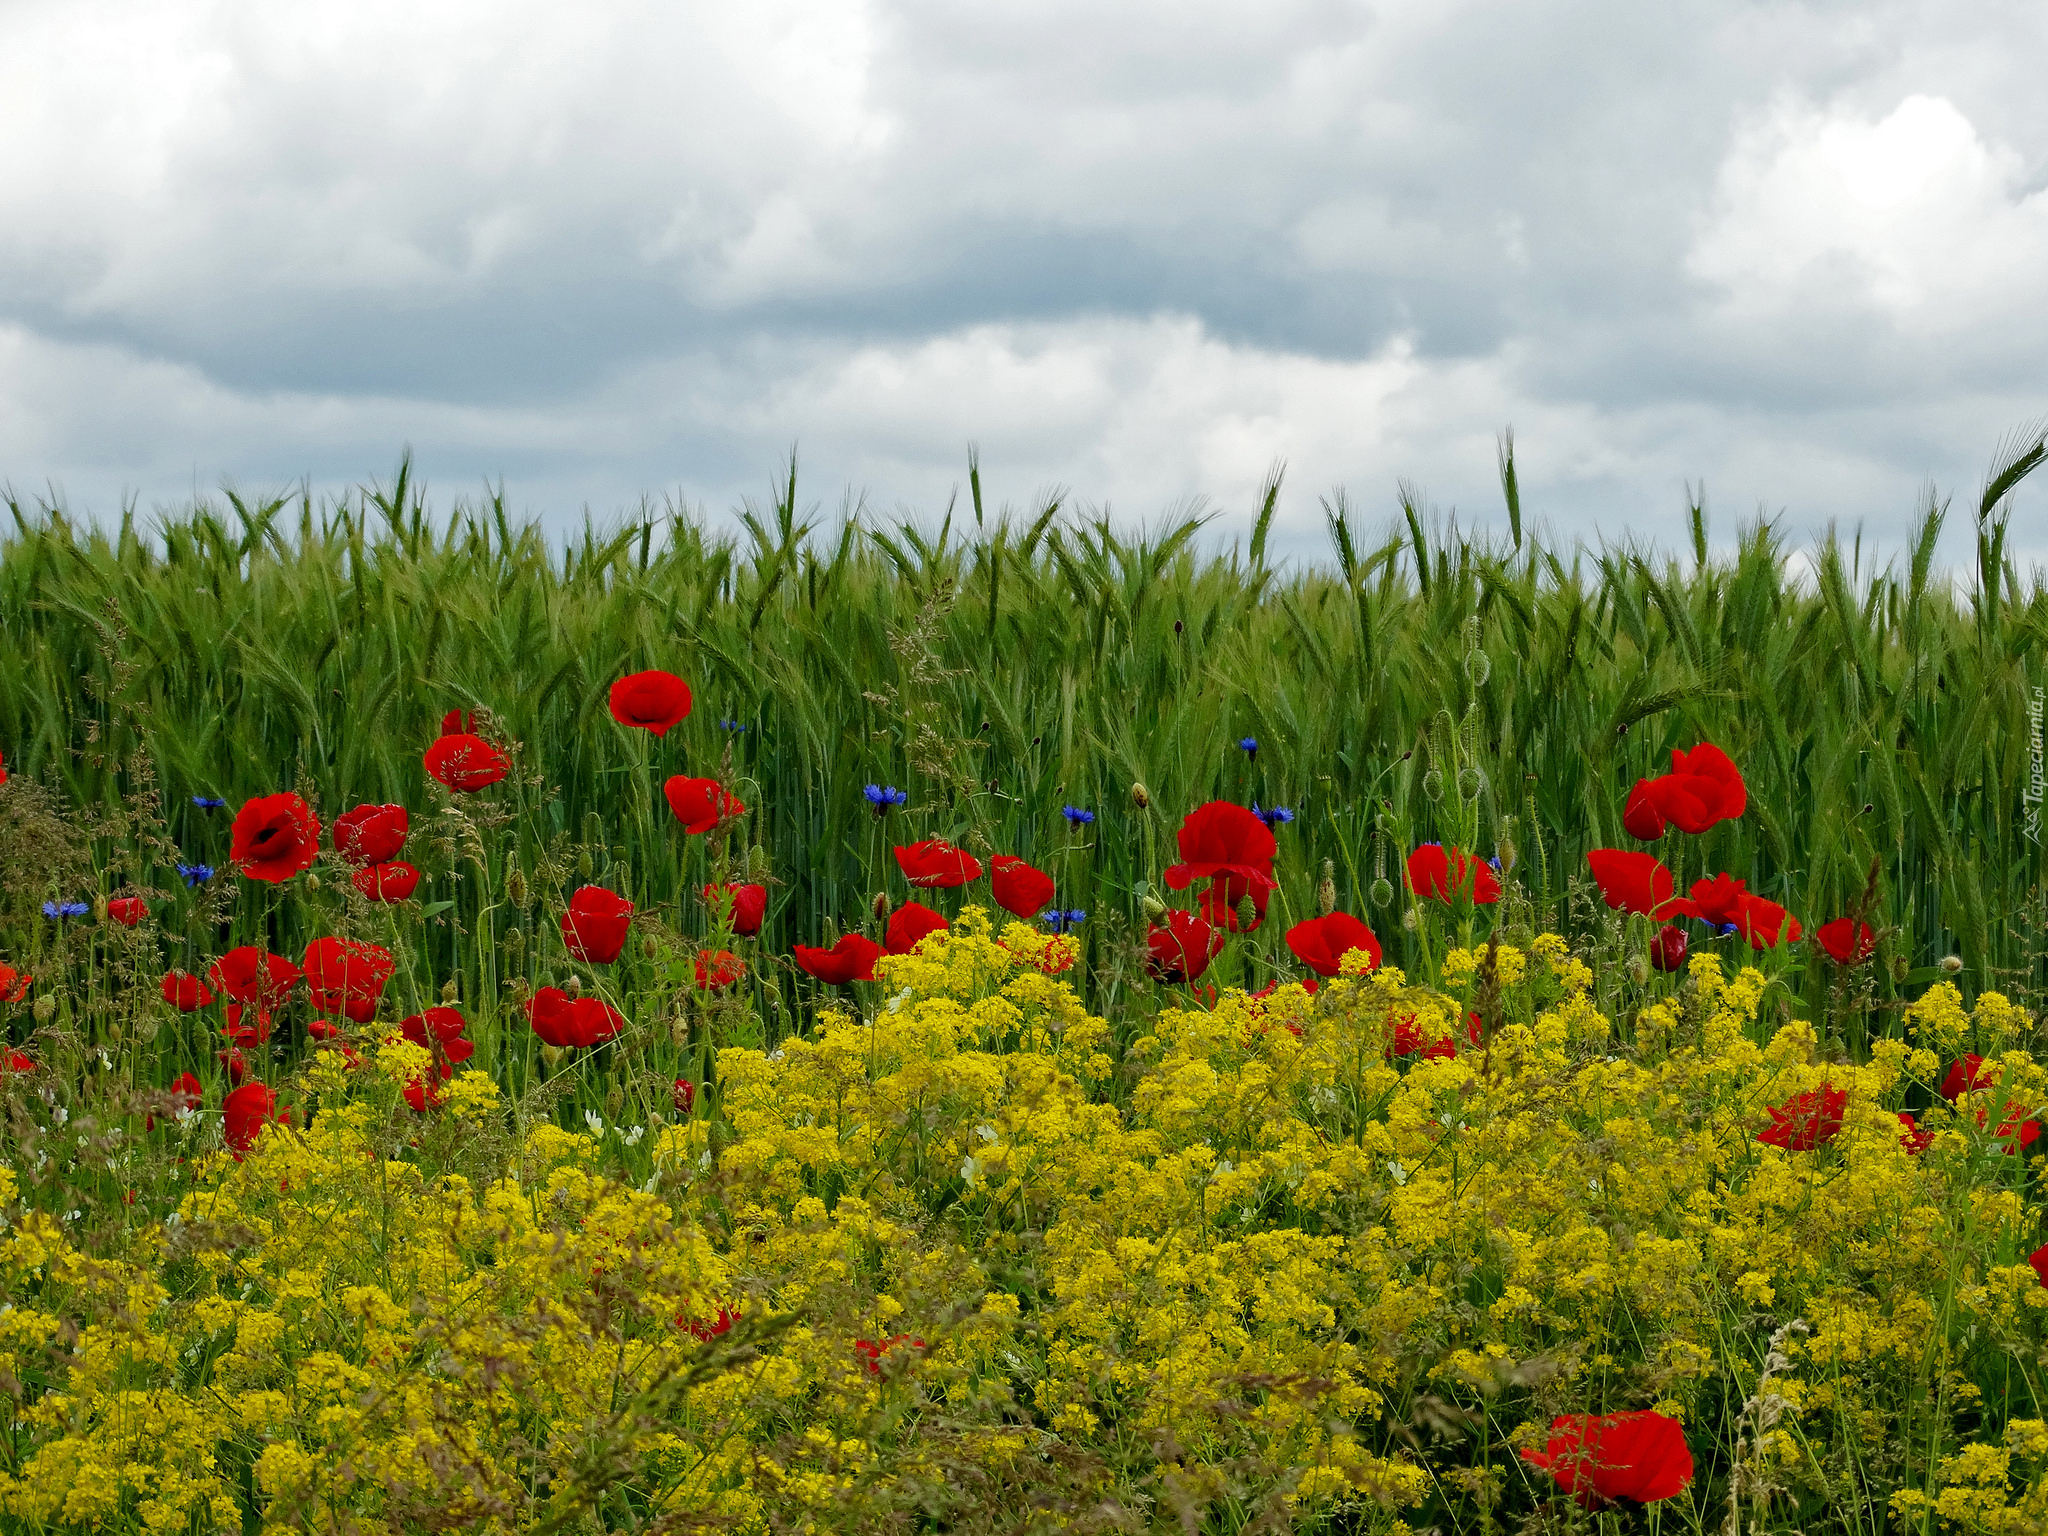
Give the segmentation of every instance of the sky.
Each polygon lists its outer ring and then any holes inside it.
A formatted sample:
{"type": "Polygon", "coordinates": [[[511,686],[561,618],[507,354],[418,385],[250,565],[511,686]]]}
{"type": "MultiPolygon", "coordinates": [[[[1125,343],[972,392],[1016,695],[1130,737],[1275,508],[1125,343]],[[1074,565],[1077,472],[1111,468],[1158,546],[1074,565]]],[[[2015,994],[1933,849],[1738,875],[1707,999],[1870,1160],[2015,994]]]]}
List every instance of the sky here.
{"type": "MultiPolygon", "coordinates": [[[[1084,0],[749,0],[749,4],[415,0],[308,7],[215,0],[0,0],[0,483],[95,515],[173,507],[220,488],[339,490],[388,476],[407,445],[439,505],[501,483],[511,506],[565,529],[669,496],[724,516],[798,453],[801,501],[937,517],[978,449],[990,507],[1065,496],[1136,527],[1196,505],[1239,534],[1270,464],[1287,464],[1274,546],[1307,557],[1324,548],[1321,499],[1339,485],[1370,527],[1395,515],[1401,481],[1462,527],[1504,527],[1495,441],[1513,427],[1527,521],[1559,537],[1683,543],[1686,487],[1705,485],[1718,542],[1761,511],[1801,538],[1833,521],[1896,548],[1929,484],[1955,500],[1954,556],[1997,443],[2048,409],[2048,5],[2036,0],[1824,3],[1084,0]]],[[[2048,560],[2048,483],[2021,492],[2015,542],[2048,560]]]]}

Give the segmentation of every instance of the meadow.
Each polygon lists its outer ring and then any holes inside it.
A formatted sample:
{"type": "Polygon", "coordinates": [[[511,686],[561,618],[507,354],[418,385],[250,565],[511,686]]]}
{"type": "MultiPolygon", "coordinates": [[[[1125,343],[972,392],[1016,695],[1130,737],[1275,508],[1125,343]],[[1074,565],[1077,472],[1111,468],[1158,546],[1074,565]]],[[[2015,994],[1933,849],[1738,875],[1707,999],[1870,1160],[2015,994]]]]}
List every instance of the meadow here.
{"type": "Polygon", "coordinates": [[[0,549],[0,1022],[0,1298],[0,1528],[11,1530],[2048,1530],[2039,1026],[2048,974],[2035,790],[2048,591],[2005,553],[2012,492],[2048,452],[2022,433],[1963,512],[1929,501],[1903,550],[1749,524],[1725,547],[1695,504],[1682,548],[1560,547],[1524,535],[1511,454],[1502,455],[1508,533],[1476,539],[1405,503],[1385,537],[1332,495],[1322,561],[1269,561],[1277,473],[1242,545],[1218,546],[1191,515],[1135,535],[1061,502],[988,509],[977,472],[943,519],[807,511],[794,472],[730,534],[674,507],[560,544],[492,500],[433,516],[408,470],[341,503],[236,498],[109,530],[18,502],[0,549]],[[1974,568],[1936,566],[1948,518],[1971,520],[1974,568]]]}

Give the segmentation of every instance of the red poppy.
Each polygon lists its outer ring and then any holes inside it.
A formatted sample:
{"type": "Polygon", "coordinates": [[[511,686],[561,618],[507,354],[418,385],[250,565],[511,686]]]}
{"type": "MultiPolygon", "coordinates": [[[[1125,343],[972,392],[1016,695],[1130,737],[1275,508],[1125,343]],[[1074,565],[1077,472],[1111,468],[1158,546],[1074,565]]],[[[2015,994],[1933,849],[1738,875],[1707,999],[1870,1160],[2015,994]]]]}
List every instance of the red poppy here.
{"type": "Polygon", "coordinates": [[[1996,1082],[1997,1070],[1986,1071],[1982,1056],[1975,1054],[1966,1054],[1951,1065],[1944,1077],[1939,1090],[1944,1099],[1954,1101],[1962,1094],[1991,1086],[1996,1082]]]}
{"type": "Polygon", "coordinates": [[[1655,788],[1656,781],[1644,778],[1637,780],[1632,787],[1624,808],[1623,828],[1632,836],[1645,841],[1659,840],[1666,831],[1667,821],[1658,801],[1655,788]]]}
{"type": "Polygon", "coordinates": [[[28,974],[19,972],[4,963],[0,963],[0,1000],[9,1003],[18,1003],[24,1000],[31,983],[31,978],[28,974]]]}
{"type": "Polygon", "coordinates": [[[648,730],[658,738],[688,715],[692,706],[691,690],[679,677],[662,670],[650,670],[622,677],[611,686],[608,704],[613,718],[623,725],[648,730]]]}
{"type": "Polygon", "coordinates": [[[1200,977],[1224,946],[1226,938],[1207,921],[1186,911],[1174,910],[1167,913],[1165,922],[1151,927],[1148,937],[1147,971],[1157,980],[1168,983],[1191,982],[1200,977]]]}
{"type": "Polygon", "coordinates": [[[849,933],[829,949],[800,945],[793,946],[793,952],[800,967],[821,981],[834,985],[843,985],[853,981],[871,981],[875,979],[875,963],[885,952],[883,947],[862,935],[849,933]]]}
{"type": "Polygon", "coordinates": [[[1255,930],[1264,919],[1271,894],[1271,888],[1254,884],[1242,876],[1219,875],[1212,878],[1207,888],[1200,894],[1198,905],[1202,916],[1213,925],[1234,932],[1255,930]],[[1252,909],[1249,923],[1245,922],[1242,907],[1248,900],[1252,909]]]}
{"type": "Polygon", "coordinates": [[[309,868],[318,854],[319,822],[306,802],[295,793],[288,792],[250,799],[237,813],[232,827],[230,862],[248,878],[278,883],[309,868]]]}
{"type": "Polygon", "coordinates": [[[1780,941],[1795,942],[1801,937],[1802,927],[1798,919],[1789,915],[1784,907],[1755,894],[1746,894],[1733,920],[1739,934],[1756,950],[1777,946],[1780,941]]]}
{"type": "Polygon", "coordinates": [[[2029,1264],[2033,1267],[2043,1286],[2048,1286],[2048,1245],[2045,1245],[2029,1256],[2029,1264]]]}
{"type": "Polygon", "coordinates": [[[1816,932],[1815,937],[1823,950],[1840,965],[1847,966],[1866,961],[1875,951],[1875,935],[1869,924],[1853,923],[1847,918],[1838,918],[1822,925],[1816,932]]]}
{"type": "Polygon", "coordinates": [[[764,920],[768,888],[761,884],[747,883],[724,887],[708,884],[703,887],[703,897],[707,905],[720,912],[729,906],[728,920],[732,932],[739,936],[757,936],[764,920]]]}
{"type": "Polygon", "coordinates": [[[1819,1087],[1796,1095],[1782,1106],[1766,1106],[1772,1123],[1756,1137],[1758,1141],[1792,1151],[1810,1151],[1830,1141],[1841,1131],[1847,1098],[1847,1090],[1838,1090],[1825,1083],[1819,1087]]]}
{"type": "Polygon", "coordinates": [[[674,814],[689,834],[703,834],[712,830],[724,819],[736,818],[745,814],[746,806],[737,797],[722,790],[717,780],[708,778],[691,778],[678,775],[666,780],[664,792],[674,814]]]}
{"type": "Polygon", "coordinates": [[[434,742],[423,756],[423,764],[429,775],[451,790],[464,793],[475,793],[505,778],[509,770],[509,758],[493,744],[472,733],[445,734],[434,742]]]}
{"type": "Polygon", "coordinates": [[[677,1077],[672,1086],[672,1103],[677,1113],[688,1116],[692,1111],[695,1094],[695,1085],[689,1078],[677,1077]]]}
{"type": "Polygon", "coordinates": [[[8,776],[4,768],[4,754],[0,754],[0,784],[4,784],[8,781],[8,776]]]}
{"type": "MultiPolygon", "coordinates": [[[[1261,999],[1273,996],[1282,986],[1290,984],[1289,978],[1281,978],[1275,980],[1262,989],[1248,994],[1250,998],[1261,999]]],[[[1308,994],[1312,995],[1318,990],[1319,982],[1316,978],[1312,977],[1298,982],[1308,994]]]]}
{"type": "Polygon", "coordinates": [[[559,921],[566,949],[573,958],[595,964],[610,964],[616,960],[625,943],[634,908],[631,901],[605,888],[586,884],[575,892],[559,921]]]}
{"type": "Polygon", "coordinates": [[[884,947],[889,954],[900,955],[914,952],[920,940],[929,934],[949,929],[948,920],[937,912],[915,901],[909,901],[892,913],[885,932],[884,947]]]}
{"type": "Polygon", "coordinates": [[[623,1030],[625,1018],[611,1005],[595,997],[570,998],[558,988],[542,987],[527,1004],[530,1022],[536,1034],[548,1045],[564,1048],[577,1048],[598,1045],[615,1037],[623,1030]]]}
{"type": "Polygon", "coordinates": [[[708,1321],[697,1320],[688,1322],[683,1325],[692,1336],[702,1342],[727,1333],[738,1320],[738,1313],[728,1308],[721,1307],[715,1319],[708,1321]]]}
{"type": "Polygon", "coordinates": [[[1019,918],[1028,922],[1053,901],[1055,890],[1054,881],[1047,875],[1017,856],[997,855],[992,859],[991,887],[996,903],[1019,918]]]}
{"type": "Polygon", "coordinates": [[[322,1013],[339,1011],[355,1023],[366,1023],[373,1017],[384,986],[396,968],[391,952],[376,944],[325,936],[310,942],[304,955],[304,970],[313,1007],[322,1013]]]}
{"type": "Polygon", "coordinates": [[[352,884],[366,899],[376,902],[395,902],[405,900],[413,894],[420,877],[418,870],[408,862],[391,861],[356,870],[352,876],[352,884]]]}
{"type": "Polygon", "coordinates": [[[247,1041],[241,1041],[231,1045],[224,1051],[217,1053],[217,1058],[227,1073],[230,1083],[234,1085],[242,1085],[248,1074],[246,1060],[240,1047],[240,1043],[254,1043],[247,1041]]]}
{"type": "Polygon", "coordinates": [[[465,1037],[466,1019],[457,1008],[443,1005],[430,1008],[401,1022],[401,1031],[408,1040],[441,1056],[445,1060],[441,1074],[445,1079],[452,1075],[452,1068],[472,1058],[475,1045],[465,1037]]]}
{"type": "Polygon", "coordinates": [[[139,897],[123,897],[109,900],[107,904],[108,917],[123,926],[134,928],[148,913],[147,901],[139,897]]]}
{"type": "Polygon", "coordinates": [[[388,804],[359,805],[337,817],[331,830],[335,848],[349,862],[360,867],[384,863],[395,859],[405,846],[409,828],[409,816],[404,806],[388,804]]]}
{"type": "Polygon", "coordinates": [[[1647,840],[1663,837],[1667,822],[1690,834],[1701,834],[1723,820],[1739,818],[1746,810],[1746,788],[1738,769],[1720,748],[1705,742],[1688,752],[1673,750],[1673,771],[1657,778],[1639,780],[1632,790],[1624,814],[1624,825],[1631,835],[1647,840]]]}
{"type": "MultiPolygon", "coordinates": [[[[1406,1014],[1397,1020],[1386,1053],[1389,1057],[1420,1054],[1423,1059],[1449,1059],[1458,1054],[1455,1040],[1450,1034],[1424,1045],[1419,1022],[1414,1014],[1406,1014]]],[[[1466,1036],[1469,1044],[1476,1046],[1483,1043],[1482,1026],[1477,1014],[1467,1012],[1466,1036]]]]}
{"type": "Polygon", "coordinates": [[[1285,935],[1287,945],[1305,965],[1322,977],[1334,977],[1340,974],[1342,957],[1354,950],[1363,951],[1370,959],[1370,969],[1377,968],[1383,959],[1381,945],[1367,925],[1351,915],[1341,912],[1333,912],[1324,916],[1297,923],[1285,935]]]}
{"type": "Polygon", "coordinates": [[[720,990],[738,982],[745,975],[745,965],[740,957],[725,949],[700,949],[695,958],[696,985],[701,990],[720,990]]]}
{"type": "Polygon", "coordinates": [[[191,1013],[214,1002],[214,994],[199,977],[180,971],[165,973],[161,983],[161,994],[164,1001],[183,1013],[191,1013]]]}
{"type": "Polygon", "coordinates": [[[1930,1129],[1919,1129],[1916,1119],[1911,1113],[1900,1111],[1897,1116],[1903,1131],[1900,1137],[1901,1145],[1909,1155],[1917,1155],[1923,1152],[1933,1143],[1935,1132],[1930,1129]]]}
{"type": "Polygon", "coordinates": [[[1613,849],[1593,849],[1587,855],[1589,867],[1609,908],[1662,917],[1672,901],[1675,885],[1670,870],[1653,855],[1637,851],[1613,849]]]}
{"type": "Polygon", "coordinates": [[[927,1347],[924,1340],[906,1335],[898,1335],[878,1342],[861,1339],[855,1342],[855,1352],[865,1357],[866,1369],[870,1375],[880,1375],[880,1358],[897,1345],[906,1344],[913,1350],[922,1351],[927,1347]]]}
{"type": "MultiPolygon", "coordinates": [[[[196,1111],[201,1107],[203,1100],[201,1085],[195,1074],[188,1071],[175,1078],[166,1091],[170,1102],[166,1107],[169,1114],[175,1116],[183,1112],[196,1111]]],[[[151,1113],[145,1115],[145,1131],[154,1130],[155,1116],[151,1113]]]]}
{"type": "Polygon", "coordinates": [[[470,734],[475,731],[477,720],[475,713],[457,708],[449,710],[443,715],[440,726],[440,734],[444,736],[462,734],[470,734]]]}
{"type": "Polygon", "coordinates": [[[1688,942],[1686,931],[1675,924],[1667,924],[1653,937],[1650,947],[1650,961],[1657,970],[1669,972],[1679,970],[1685,964],[1688,942]]]}
{"type": "Polygon", "coordinates": [[[1272,829],[1251,810],[1231,802],[1212,801],[1190,812],[1176,833],[1181,862],[1166,868],[1164,881],[1171,890],[1184,890],[1197,878],[1228,876],[1243,880],[1250,892],[1270,891],[1276,883],[1271,868],[1277,845],[1272,829]]]}
{"type": "MultiPolygon", "coordinates": [[[[2007,1142],[2005,1149],[2007,1156],[2023,1151],[2037,1140],[2041,1133],[2040,1123],[2032,1118],[2022,1118],[2016,1111],[2002,1121],[1995,1134],[2007,1142]]],[[[1988,1116],[1986,1109],[1980,1108],[1977,1113],[1977,1123],[1981,1129],[1987,1124],[1988,1116]]]]}
{"type": "Polygon", "coordinates": [[[1690,901],[1681,908],[1706,921],[1723,926],[1738,922],[1743,905],[1749,896],[1745,882],[1726,873],[1711,878],[1695,881],[1689,891],[1690,901]]]}
{"type": "Polygon", "coordinates": [[[214,990],[230,999],[229,1029],[238,1029],[243,1004],[252,1004],[256,1008],[260,1038],[267,1039],[271,1013],[301,978],[301,970],[286,959],[252,946],[240,946],[223,954],[209,967],[205,978],[214,990]]]}
{"type": "Polygon", "coordinates": [[[1519,1454],[1533,1465],[1549,1471],[1559,1487],[1590,1508],[1598,1500],[1630,1499],[1645,1504],[1674,1497],[1692,1482],[1694,1466],[1680,1423],[1654,1411],[1635,1411],[1604,1416],[1570,1415],[1555,1417],[1543,1452],[1524,1448],[1519,1454]]]}
{"type": "Polygon", "coordinates": [[[1502,891],[1497,877],[1486,862],[1468,856],[1459,849],[1432,843],[1419,846],[1407,859],[1407,876],[1410,889],[1418,895],[1445,901],[1467,897],[1478,905],[1496,904],[1502,891]]]}
{"type": "Polygon", "coordinates": [[[965,885],[981,876],[984,867],[973,855],[941,839],[925,839],[908,846],[898,846],[893,849],[894,856],[908,883],[921,888],[953,889],[965,885]]]}
{"type": "Polygon", "coordinates": [[[20,1052],[9,1049],[0,1054],[0,1075],[11,1073],[27,1073],[35,1070],[35,1064],[31,1058],[20,1052]]]}
{"type": "Polygon", "coordinates": [[[274,1095],[268,1086],[260,1082],[247,1082],[228,1093],[223,1103],[224,1139],[239,1162],[243,1153],[253,1148],[263,1127],[270,1123],[287,1123],[285,1114],[276,1110],[274,1095]]]}

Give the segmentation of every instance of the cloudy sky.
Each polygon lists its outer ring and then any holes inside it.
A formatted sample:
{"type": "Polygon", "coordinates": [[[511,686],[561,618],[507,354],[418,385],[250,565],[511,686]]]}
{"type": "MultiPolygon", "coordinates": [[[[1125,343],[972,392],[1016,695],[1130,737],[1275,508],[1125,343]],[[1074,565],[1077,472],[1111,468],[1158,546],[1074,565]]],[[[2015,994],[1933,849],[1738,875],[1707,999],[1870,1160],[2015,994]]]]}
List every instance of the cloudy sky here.
{"type": "Polygon", "coordinates": [[[1239,523],[1270,461],[1288,461],[1282,536],[1304,552],[1319,543],[1318,495],[1339,483],[1373,519],[1391,514],[1400,477],[1467,522],[1499,522],[1494,435],[1513,424],[1530,514],[1559,532],[1679,539],[1685,482],[1704,480],[1723,531],[1763,506],[1801,532],[1836,518],[1895,542],[1927,481],[1970,502],[1997,440],[2048,407],[2048,7],[2035,0],[1827,3],[1083,0],[748,0],[748,4],[388,0],[308,7],[235,0],[0,0],[0,481],[95,512],[173,504],[218,485],[338,487],[386,474],[406,443],[442,502],[502,477],[514,506],[566,522],[677,491],[717,512],[762,489],[793,442],[811,495],[832,506],[850,485],[878,509],[942,509],[977,442],[992,498],[1022,503],[1052,485],[1136,522],[1198,495],[1239,523]]]}

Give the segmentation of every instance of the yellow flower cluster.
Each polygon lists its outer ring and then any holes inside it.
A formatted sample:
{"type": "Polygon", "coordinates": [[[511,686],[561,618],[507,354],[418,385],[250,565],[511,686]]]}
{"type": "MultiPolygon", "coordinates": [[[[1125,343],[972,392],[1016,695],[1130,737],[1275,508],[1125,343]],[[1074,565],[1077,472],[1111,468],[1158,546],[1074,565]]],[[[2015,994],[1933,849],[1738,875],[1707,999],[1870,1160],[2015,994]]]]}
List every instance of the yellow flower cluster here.
{"type": "MultiPolygon", "coordinates": [[[[382,1150],[372,1106],[333,1060],[309,1074],[322,1105],[307,1130],[271,1129],[244,1160],[213,1160],[175,1219],[125,1262],[85,1259],[47,1216],[18,1213],[0,1245],[0,1364],[17,1383],[14,1469],[0,1475],[0,1512],[27,1526],[184,1530],[265,1521],[364,1530],[714,1522],[742,1531],[880,1528],[954,1498],[1003,1501],[1056,1529],[1066,1510],[1154,1510],[1163,1524],[1230,1518],[1384,1531],[1530,1509],[1562,1495],[1518,1455],[1557,1415],[1651,1408],[1681,1420],[1712,1473],[1680,1495],[1687,1526],[1842,1525],[2021,1532],[2048,1522],[2048,1432],[2032,1395],[2048,1294],[2027,1259],[2042,1237],[2025,1123],[2048,1096],[2013,1004],[1936,986],[1860,1066],[1779,1010],[1766,977],[1695,956],[1680,988],[1626,1020],[1602,1013],[1588,966],[1554,937],[1450,955],[1437,988],[1351,960],[1334,979],[1156,1012],[1122,1049],[1062,978],[1060,942],[971,910],[909,955],[884,959],[874,1014],[836,1008],[773,1050],[725,1048],[697,1114],[632,1142],[514,1120],[479,1073],[455,1077],[439,1114],[481,1140],[512,1126],[510,1161],[486,1180],[382,1150]],[[1987,1058],[1977,1086],[1948,1104],[1935,1091],[1950,1057],[1970,1045],[1987,1058]],[[1804,1104],[1792,1134],[1758,1138],[1804,1104]],[[1926,1145],[1901,1136],[1909,1103],[1926,1145]]],[[[387,1044],[392,1082],[421,1065],[387,1044]]]]}

